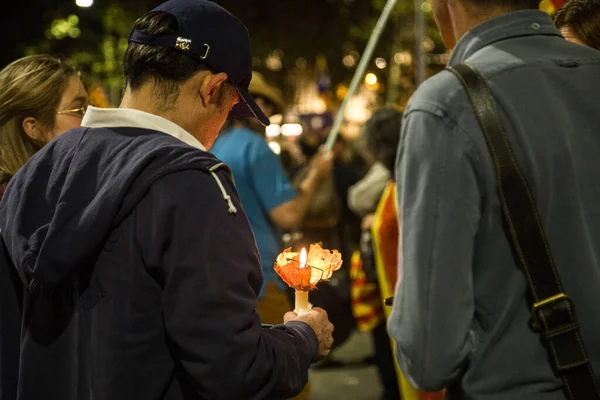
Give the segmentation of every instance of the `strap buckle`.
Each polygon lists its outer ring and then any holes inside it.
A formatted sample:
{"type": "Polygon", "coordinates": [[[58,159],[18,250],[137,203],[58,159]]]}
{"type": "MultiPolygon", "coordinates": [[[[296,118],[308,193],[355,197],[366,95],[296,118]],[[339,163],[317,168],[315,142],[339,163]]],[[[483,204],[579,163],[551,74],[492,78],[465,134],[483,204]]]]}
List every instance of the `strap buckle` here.
{"type": "Polygon", "coordinates": [[[571,302],[570,298],[564,293],[560,293],[558,294],[539,301],[533,304],[531,312],[532,316],[534,322],[538,328],[542,329],[543,325],[540,322],[540,313],[543,308],[550,305],[563,301],[571,302]]]}
{"type": "Polygon", "coordinates": [[[585,366],[589,364],[589,360],[584,348],[581,345],[581,339],[579,332],[579,325],[575,317],[575,310],[571,300],[565,293],[560,293],[534,303],[532,310],[533,322],[540,331],[542,336],[551,350],[550,352],[555,370],[560,373],[576,368],[585,366]]]}

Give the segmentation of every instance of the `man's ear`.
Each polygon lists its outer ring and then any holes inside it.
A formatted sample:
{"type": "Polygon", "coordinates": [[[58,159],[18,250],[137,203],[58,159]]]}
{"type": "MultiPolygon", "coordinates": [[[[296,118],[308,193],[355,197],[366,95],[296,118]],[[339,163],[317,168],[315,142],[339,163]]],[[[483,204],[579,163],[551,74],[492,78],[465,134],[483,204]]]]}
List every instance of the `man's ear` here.
{"type": "Polygon", "coordinates": [[[217,103],[218,101],[219,94],[226,81],[228,77],[227,74],[221,72],[216,74],[209,74],[202,82],[200,89],[200,95],[202,99],[203,105],[205,107],[212,103],[217,103]]]}
{"type": "Polygon", "coordinates": [[[43,134],[40,128],[40,125],[37,120],[33,117],[28,117],[23,120],[22,125],[23,129],[27,136],[35,142],[39,142],[43,138],[43,134]]]}

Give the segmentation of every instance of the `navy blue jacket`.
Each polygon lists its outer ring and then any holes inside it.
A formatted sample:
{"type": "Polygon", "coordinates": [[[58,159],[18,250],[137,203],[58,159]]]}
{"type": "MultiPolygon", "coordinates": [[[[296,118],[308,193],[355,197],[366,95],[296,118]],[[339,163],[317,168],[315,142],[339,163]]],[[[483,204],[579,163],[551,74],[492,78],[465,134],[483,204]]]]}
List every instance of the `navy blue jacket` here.
{"type": "Polygon", "coordinates": [[[20,365],[12,358],[0,362],[0,390],[15,388],[19,400],[42,399],[78,400],[159,399],[285,399],[299,393],[307,381],[308,367],[318,354],[318,341],[312,329],[301,321],[263,330],[255,308],[262,281],[261,268],[253,234],[240,204],[228,168],[210,154],[191,147],[164,133],[136,128],[80,128],[59,136],[35,155],[11,181],[0,204],[0,229],[11,262],[0,267],[0,274],[16,270],[21,280],[11,293],[23,293],[22,299],[0,294],[0,310],[9,308],[21,315],[21,327],[8,322],[16,313],[0,313],[0,350],[6,350],[17,329],[20,336],[20,365]]]}

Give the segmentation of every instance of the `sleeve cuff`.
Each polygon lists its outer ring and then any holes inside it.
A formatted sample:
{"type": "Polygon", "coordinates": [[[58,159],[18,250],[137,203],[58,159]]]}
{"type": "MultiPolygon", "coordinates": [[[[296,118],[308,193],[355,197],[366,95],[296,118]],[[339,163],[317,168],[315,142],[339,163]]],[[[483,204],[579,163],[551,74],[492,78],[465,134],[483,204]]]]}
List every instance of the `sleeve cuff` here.
{"type": "Polygon", "coordinates": [[[301,321],[291,321],[284,325],[288,329],[297,337],[305,343],[308,349],[308,353],[311,358],[311,364],[317,361],[319,357],[319,343],[318,338],[316,334],[312,328],[306,323],[301,321]]]}

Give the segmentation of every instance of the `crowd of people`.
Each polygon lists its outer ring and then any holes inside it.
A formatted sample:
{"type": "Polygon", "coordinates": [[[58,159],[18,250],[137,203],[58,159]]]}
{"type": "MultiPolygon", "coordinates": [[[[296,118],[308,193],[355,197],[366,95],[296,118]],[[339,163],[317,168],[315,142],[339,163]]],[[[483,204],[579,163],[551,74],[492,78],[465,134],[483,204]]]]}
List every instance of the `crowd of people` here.
{"type": "Polygon", "coordinates": [[[600,399],[596,371],[600,370],[599,288],[600,284],[600,221],[597,203],[600,171],[595,162],[600,143],[595,107],[600,61],[600,1],[570,0],[552,18],[538,10],[539,0],[433,0],[433,10],[445,45],[453,51],[448,67],[476,69],[493,94],[511,156],[534,204],[535,214],[521,217],[538,223],[560,292],[542,298],[526,262],[530,236],[513,227],[501,180],[508,166],[498,162],[482,115],[452,71],[444,71],[422,84],[404,110],[392,105],[374,111],[355,143],[341,136],[330,152],[322,148],[326,137],[310,132],[284,146],[280,157],[270,149],[264,130],[271,116],[285,111],[283,94],[253,69],[249,34],[242,22],[217,4],[204,0],[169,0],[136,21],[123,62],[126,85],[119,109],[92,107],[77,69],[70,62],[46,54],[17,59],[0,72],[0,400],[60,399],[308,399],[310,394],[309,367],[324,359],[356,329],[371,331],[384,399],[600,399]],[[316,242],[341,251],[345,266],[311,295],[312,310],[294,313],[291,291],[272,268],[284,245],[300,248],[316,242]],[[549,363],[546,348],[555,354],[549,363]]]}

